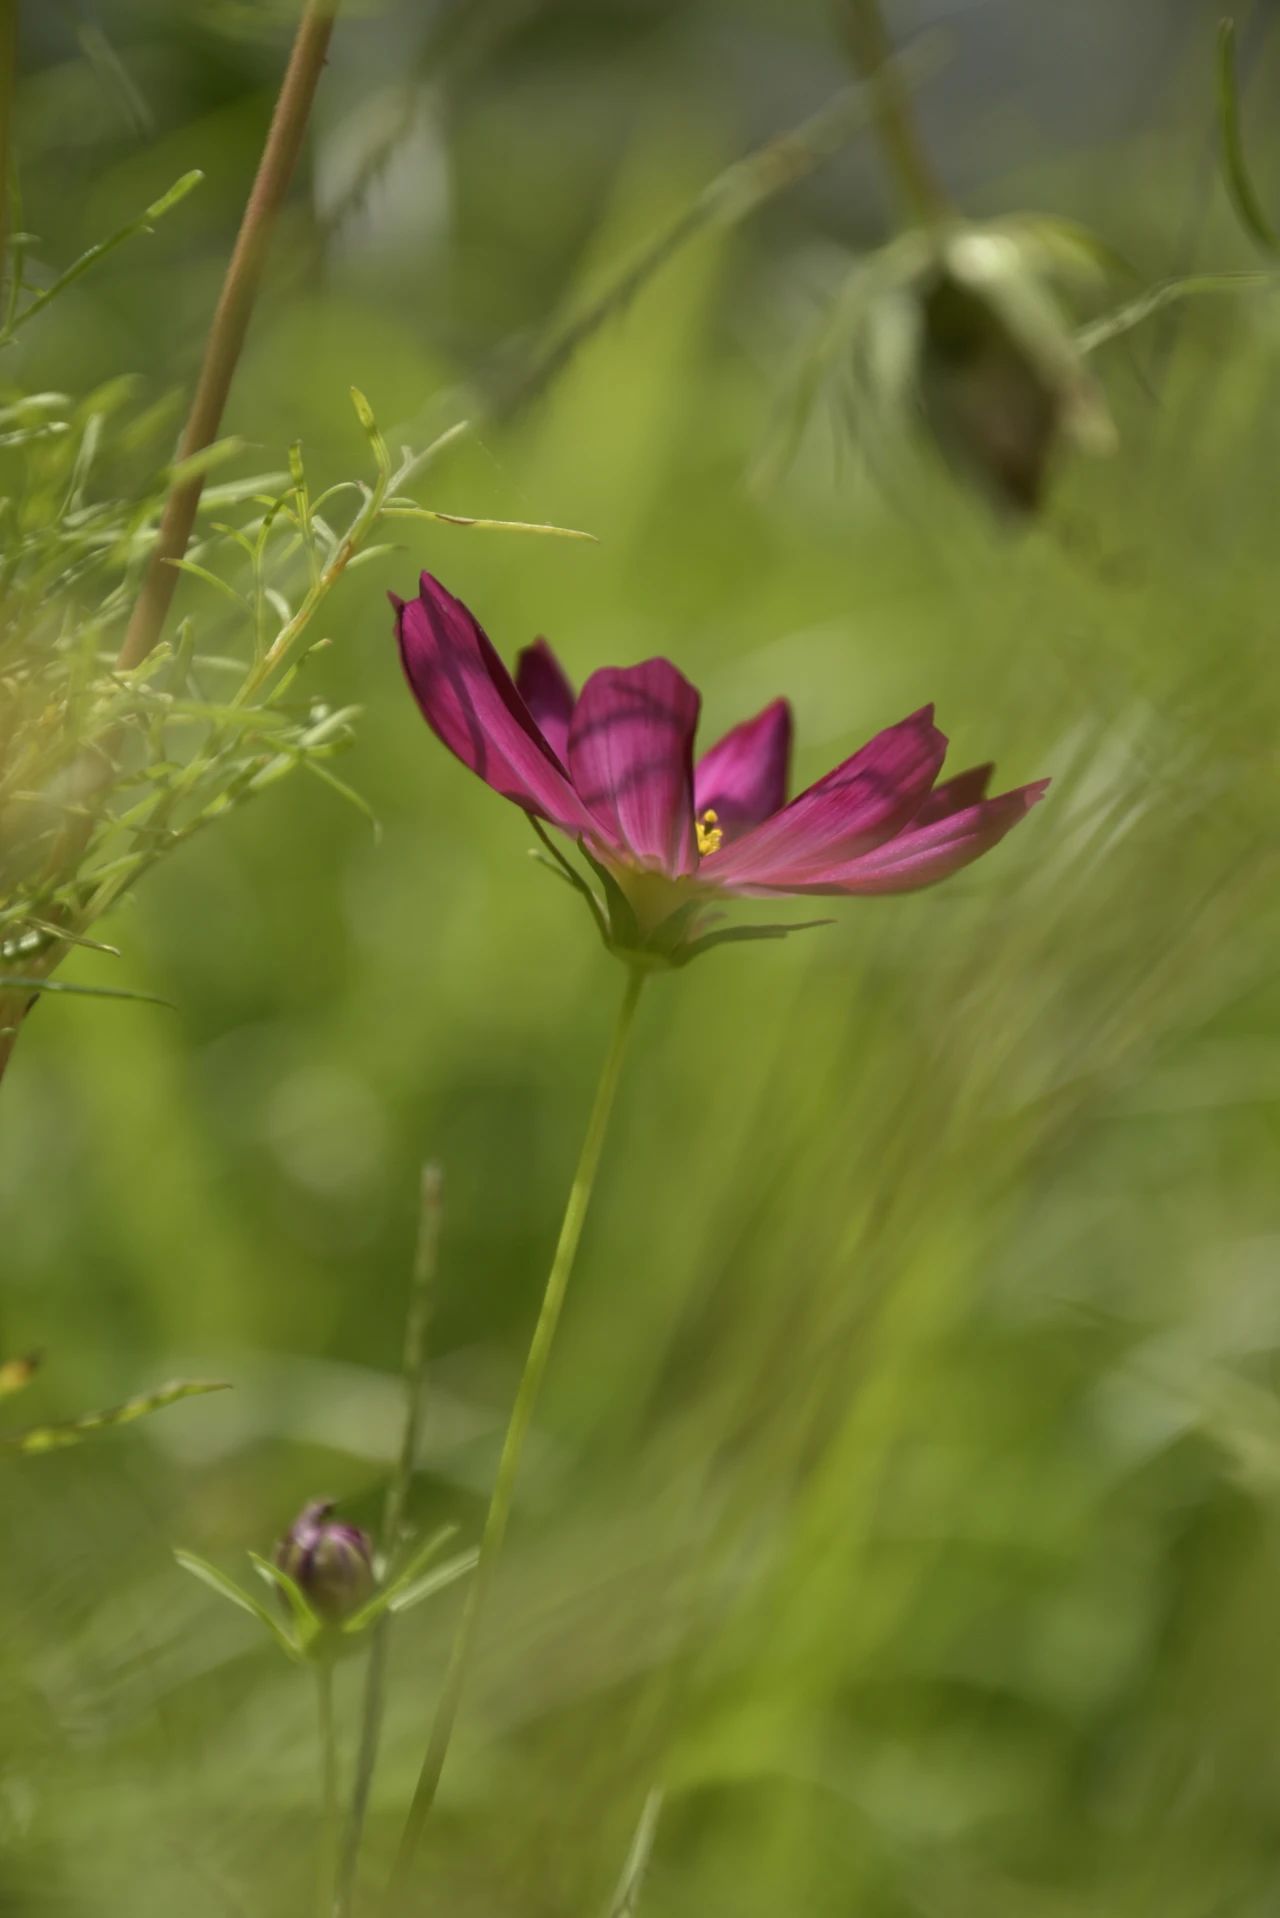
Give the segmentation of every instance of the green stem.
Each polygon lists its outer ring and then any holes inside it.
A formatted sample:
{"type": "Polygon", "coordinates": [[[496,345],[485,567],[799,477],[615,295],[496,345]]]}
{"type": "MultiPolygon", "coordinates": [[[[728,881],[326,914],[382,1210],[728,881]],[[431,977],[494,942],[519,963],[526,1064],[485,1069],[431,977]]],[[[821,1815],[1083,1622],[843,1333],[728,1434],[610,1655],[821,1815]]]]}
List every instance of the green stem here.
{"type": "MultiPolygon", "coordinates": [[[[206,449],[216,438],[243,345],[276,220],[300,152],[331,35],[337,0],[310,0],[301,20],[209,332],[198,379],[177,457],[182,463],[206,449]]],[[[178,481],[169,493],[142,589],[132,614],[118,660],[121,670],[136,666],[158,644],[180,572],[172,562],[186,553],[204,483],[203,471],[178,481]]]]}
{"type": "Polygon", "coordinates": [[[898,186],[907,214],[920,224],[933,224],[948,215],[949,199],[931,163],[909,105],[909,95],[895,56],[878,0],[837,0],[841,28],[854,68],[873,90],[875,127],[881,150],[898,186]]]}
{"type": "Polygon", "coordinates": [[[322,1654],[314,1663],[317,1687],[318,1721],[321,1764],[321,1826],[317,1851],[317,1918],[330,1918],[333,1906],[339,1824],[337,1762],[333,1689],[333,1661],[322,1654]]]}
{"type": "Polygon", "coordinates": [[[483,1532],[477,1566],[464,1601],[415,1793],[409,1810],[392,1879],[392,1893],[402,1891],[435,1800],[476,1643],[478,1627],[505,1536],[526,1439],[546,1369],[589,1206],[629,1038],[645,974],[631,970],[586,1130],[538,1317],[507,1428],[483,1532]]]}
{"type": "MultiPolygon", "coordinates": [[[[422,1409],[428,1333],[437,1267],[442,1201],[442,1175],[439,1167],[428,1163],[422,1174],[419,1229],[404,1341],[405,1412],[399,1455],[387,1492],[382,1541],[384,1567],[390,1563],[402,1533],[417,1456],[422,1409]]],[[[381,1735],[391,1616],[385,1611],[374,1626],[366,1673],[361,1730],[352,1803],[345,1833],[335,1906],[336,1918],[346,1918],[351,1908],[355,1877],[381,1735]]]]}

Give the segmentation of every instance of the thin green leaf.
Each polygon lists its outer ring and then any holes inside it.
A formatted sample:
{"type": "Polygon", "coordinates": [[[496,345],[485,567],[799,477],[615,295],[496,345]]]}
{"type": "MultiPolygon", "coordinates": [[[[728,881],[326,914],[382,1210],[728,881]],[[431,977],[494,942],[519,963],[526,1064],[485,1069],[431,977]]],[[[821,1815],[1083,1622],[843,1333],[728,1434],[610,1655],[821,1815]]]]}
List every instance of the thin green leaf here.
{"type": "Polygon", "coordinates": [[[273,504],[281,488],[288,484],[288,473],[273,471],[248,477],[242,480],[226,482],[204,488],[199,509],[205,512],[264,498],[273,504]]]}
{"type": "Polygon", "coordinates": [[[35,918],[31,923],[34,929],[48,939],[99,952],[117,958],[122,956],[119,948],[83,935],[74,933],[67,929],[35,918]]]}
{"type": "Polygon", "coordinates": [[[310,1604],[297,1582],[286,1572],[257,1553],[250,1551],[248,1555],[258,1575],[283,1595],[293,1615],[297,1631],[297,1643],[303,1652],[323,1628],[323,1623],[310,1604]]]}
{"type": "Polygon", "coordinates": [[[1280,256],[1280,239],[1269,220],[1249,172],[1244,154],[1236,60],[1236,29],[1232,18],[1223,18],[1219,28],[1217,53],[1218,117],[1224,178],[1230,200],[1243,226],[1261,250],[1272,256],[1280,256]]]}
{"type": "Polygon", "coordinates": [[[375,844],[382,841],[382,823],[368,801],[353,787],[341,779],[313,757],[307,756],[303,762],[305,770],[332,790],[365,817],[371,828],[375,844]]]}
{"type": "Polygon", "coordinates": [[[68,982],[63,980],[13,976],[0,974],[0,988],[15,990],[131,1001],[159,1006],[174,1010],[174,1003],[159,996],[131,989],[99,987],[68,982]]]}
{"type": "Polygon", "coordinates": [[[191,1397],[229,1389],[229,1382],[176,1380],[134,1397],[116,1406],[87,1414],[71,1420],[34,1427],[8,1437],[2,1442],[6,1447],[26,1453],[39,1453],[76,1445],[102,1431],[135,1421],[191,1397]]]}
{"type": "Polygon", "coordinates": [[[389,483],[391,475],[391,462],[386,443],[377,425],[373,411],[365,395],[353,385],[350,390],[351,399],[358,418],[370,442],[383,484],[389,483]]]}
{"type": "Polygon", "coordinates": [[[345,1621],[342,1630],[355,1635],[363,1630],[386,1610],[393,1607],[396,1599],[423,1574],[427,1565],[457,1532],[457,1525],[450,1524],[440,1528],[415,1551],[401,1570],[369,1600],[345,1621]]]}
{"type": "Polygon", "coordinates": [[[11,422],[26,420],[30,414],[65,408],[72,405],[71,396],[64,393],[48,391],[37,394],[23,396],[18,400],[0,407],[0,428],[8,428],[11,422]]]}
{"type": "Polygon", "coordinates": [[[424,1577],[400,1589],[391,1600],[388,1609],[397,1616],[440,1592],[470,1573],[478,1562],[479,1554],[478,1549],[472,1549],[448,1561],[424,1577]]]}
{"type": "Polygon", "coordinates": [[[638,1907],[640,1893],[651,1858],[664,1797],[663,1789],[655,1787],[647,1796],[619,1883],[609,1908],[608,1918],[632,1918],[638,1907]]]}
{"type": "Polygon", "coordinates": [[[172,699],[165,703],[166,717],[189,719],[249,733],[272,733],[285,730],[297,722],[287,714],[264,709],[240,708],[223,704],[184,699],[172,699]]]}
{"type": "Polygon", "coordinates": [[[352,571],[372,561],[403,550],[402,548],[389,542],[368,546],[357,553],[348,561],[347,570],[352,571]]]}
{"type": "Polygon", "coordinates": [[[66,422],[55,420],[10,431],[0,435],[0,449],[13,447],[37,441],[64,436],[71,430],[66,422]]]}
{"type": "Polygon", "coordinates": [[[155,223],[171,210],[203,180],[204,174],[197,168],[181,176],[167,192],[113,234],[89,248],[61,275],[13,317],[9,331],[14,333],[111,252],[135,236],[150,231],[155,223]]]}
{"type": "Polygon", "coordinates": [[[500,531],[552,536],[598,543],[597,536],[588,532],[547,523],[534,523],[457,515],[403,503],[385,505],[380,516],[384,518],[413,518],[459,527],[487,531],[500,531]]]}
{"type": "Polygon", "coordinates": [[[263,1624],[292,1659],[300,1657],[300,1648],[281,1621],[269,1608],[218,1568],[195,1554],[180,1548],[174,1548],[174,1557],[179,1566],[222,1597],[263,1624]]]}
{"type": "Polygon", "coordinates": [[[185,458],[174,462],[166,469],[163,477],[168,486],[179,485],[204,474],[235,457],[244,450],[246,442],[238,436],[228,436],[202,448],[185,458]]]}
{"type": "Polygon", "coordinates": [[[1280,275],[1274,272],[1243,271],[1239,273],[1196,275],[1160,283],[1114,312],[1086,325],[1077,331],[1075,341],[1078,351],[1085,356],[1132,330],[1168,306],[1188,298],[1224,293],[1241,293],[1280,289],[1280,275]]]}
{"type": "Polygon", "coordinates": [[[212,572],[188,558],[169,558],[166,563],[177,569],[200,579],[229,598],[241,612],[248,614],[252,610],[247,599],[227,582],[212,572]]]}

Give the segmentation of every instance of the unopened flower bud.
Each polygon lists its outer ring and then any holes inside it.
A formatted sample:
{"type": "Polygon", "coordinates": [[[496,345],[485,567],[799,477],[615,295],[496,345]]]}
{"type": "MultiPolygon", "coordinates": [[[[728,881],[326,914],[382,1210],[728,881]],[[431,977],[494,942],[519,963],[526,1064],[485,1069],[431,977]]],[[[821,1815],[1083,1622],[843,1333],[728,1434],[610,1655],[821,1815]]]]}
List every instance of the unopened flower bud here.
{"type": "Polygon", "coordinates": [[[274,1563],[294,1580],[318,1615],[327,1622],[337,1622],[355,1612],[372,1594],[375,1582],[372,1540],[360,1527],[332,1519],[333,1502],[317,1499],[307,1504],[284,1536],[276,1543],[274,1563]]]}

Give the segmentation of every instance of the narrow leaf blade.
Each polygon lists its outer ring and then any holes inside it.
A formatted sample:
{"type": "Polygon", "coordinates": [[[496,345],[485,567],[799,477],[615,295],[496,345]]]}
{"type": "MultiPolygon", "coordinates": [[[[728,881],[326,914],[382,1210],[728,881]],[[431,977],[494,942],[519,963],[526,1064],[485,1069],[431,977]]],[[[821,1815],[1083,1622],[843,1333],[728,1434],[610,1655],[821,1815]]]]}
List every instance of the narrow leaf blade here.
{"type": "Polygon", "coordinates": [[[10,1436],[1,1442],[5,1447],[29,1454],[40,1453],[76,1445],[105,1431],[150,1415],[188,1398],[230,1389],[229,1381],[174,1380],[112,1407],[82,1415],[74,1419],[32,1427],[10,1436]]]}

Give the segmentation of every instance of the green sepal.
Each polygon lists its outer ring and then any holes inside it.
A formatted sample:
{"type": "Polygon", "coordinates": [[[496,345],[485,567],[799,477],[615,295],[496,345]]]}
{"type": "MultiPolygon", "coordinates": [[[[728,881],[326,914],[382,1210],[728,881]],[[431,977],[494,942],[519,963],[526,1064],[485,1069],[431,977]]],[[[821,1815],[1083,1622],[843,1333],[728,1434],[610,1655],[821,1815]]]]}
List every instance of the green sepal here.
{"type": "Polygon", "coordinates": [[[669,963],[681,968],[717,945],[750,941],[783,939],[792,933],[833,924],[833,919],[826,919],[786,924],[768,924],[728,927],[705,935],[676,952],[669,963]]]}
{"type": "Polygon", "coordinates": [[[273,1611],[218,1568],[197,1555],[180,1548],[174,1548],[174,1558],[179,1565],[228,1602],[252,1616],[265,1626],[277,1643],[292,1660],[300,1660],[304,1655],[300,1645],[273,1611]]]}
{"type": "Polygon", "coordinates": [[[609,936],[603,909],[598,899],[581,875],[571,864],[534,814],[527,812],[526,817],[546,850],[546,856],[534,855],[544,865],[554,872],[583,897],[590,911],[597,930],[605,944],[609,946],[609,936]]]}
{"type": "Polygon", "coordinates": [[[643,950],[644,944],[633,908],[622,889],[607,867],[596,860],[587,849],[584,841],[580,838],[577,843],[580,852],[601,883],[606,904],[608,930],[606,941],[610,948],[626,954],[643,950]]]}
{"type": "Polygon", "coordinates": [[[447,1561],[422,1577],[397,1589],[389,1604],[390,1611],[395,1614],[407,1611],[470,1573],[479,1561],[479,1548],[471,1548],[447,1561]]]}
{"type": "Polygon", "coordinates": [[[478,1560],[478,1551],[473,1548],[455,1556],[429,1572],[424,1570],[429,1559],[456,1527],[448,1527],[428,1542],[397,1577],[343,1624],[341,1630],[348,1634],[358,1634],[387,1612],[399,1614],[447,1587],[471,1571],[478,1560]]]}
{"type": "Polygon", "coordinates": [[[282,1594],[293,1616],[296,1630],[298,1650],[301,1656],[308,1656],[314,1642],[324,1631],[325,1623],[316,1613],[300,1587],[290,1574],[255,1552],[249,1551],[248,1557],[261,1578],[282,1594]]]}
{"type": "Polygon", "coordinates": [[[395,1609],[394,1602],[398,1593],[408,1584],[421,1576],[432,1559],[457,1532],[457,1525],[450,1524],[442,1527],[428,1538],[409,1558],[405,1564],[362,1606],[341,1623],[344,1633],[354,1634],[364,1630],[387,1609],[395,1609]]]}

